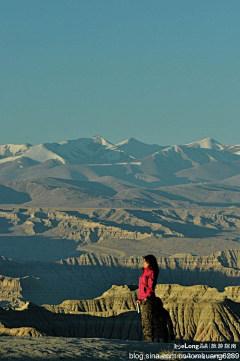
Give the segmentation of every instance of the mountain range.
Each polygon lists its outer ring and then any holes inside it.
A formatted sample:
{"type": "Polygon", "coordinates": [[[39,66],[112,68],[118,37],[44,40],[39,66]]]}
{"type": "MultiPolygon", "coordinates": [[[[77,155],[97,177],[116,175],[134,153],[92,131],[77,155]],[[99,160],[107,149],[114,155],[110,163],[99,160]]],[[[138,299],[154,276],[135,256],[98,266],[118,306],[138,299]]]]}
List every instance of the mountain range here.
{"type": "Polygon", "coordinates": [[[117,144],[113,144],[99,135],[92,138],[80,138],[76,140],[69,140],[58,143],[45,143],[37,145],[25,144],[20,145],[8,144],[0,146],[0,204],[26,204],[35,205],[36,194],[42,195],[40,204],[49,205],[48,199],[55,199],[52,204],[56,206],[73,204],[76,199],[86,206],[95,206],[120,207],[129,205],[133,207],[145,206],[152,207],[161,205],[174,206],[181,201],[191,203],[201,202],[208,203],[209,193],[213,199],[209,202],[228,204],[232,203],[236,205],[240,202],[237,195],[240,185],[240,145],[223,145],[209,137],[188,144],[162,146],[155,144],[150,145],[131,138],[117,144]],[[201,193],[197,190],[201,185],[201,193]]]}
{"type": "Polygon", "coordinates": [[[76,140],[69,140],[58,143],[45,143],[36,145],[32,145],[28,143],[19,145],[12,144],[0,145],[0,164],[12,161],[21,160],[24,158],[28,158],[38,163],[43,163],[50,160],[54,160],[64,164],[88,164],[114,163],[125,162],[130,163],[150,156],[158,158],[164,156],[176,159],[177,154],[182,158],[193,163],[203,164],[215,161],[232,161],[237,160],[236,156],[240,155],[240,145],[224,146],[211,138],[207,137],[195,142],[183,145],[163,146],[155,144],[149,145],[132,138],[126,140],[115,145],[98,135],[91,138],[80,138],[76,140]]]}

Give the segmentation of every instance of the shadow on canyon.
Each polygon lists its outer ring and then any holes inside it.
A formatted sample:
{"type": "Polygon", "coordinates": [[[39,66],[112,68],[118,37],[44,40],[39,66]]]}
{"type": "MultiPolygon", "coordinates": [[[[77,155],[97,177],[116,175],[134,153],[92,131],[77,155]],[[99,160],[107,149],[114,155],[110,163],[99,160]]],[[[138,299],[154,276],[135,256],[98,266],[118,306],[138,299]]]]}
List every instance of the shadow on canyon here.
{"type": "MultiPolygon", "coordinates": [[[[16,260],[18,262],[25,262],[30,260],[44,262],[53,262],[68,257],[79,257],[82,252],[77,251],[76,248],[77,246],[75,241],[66,239],[49,237],[39,235],[27,236],[2,235],[0,238],[0,256],[2,256],[16,260]]],[[[41,226],[41,224],[37,225],[38,231],[41,226]]],[[[6,231],[6,233],[10,234],[10,231],[6,231]]],[[[5,222],[6,227],[9,223],[5,222]]]]}
{"type": "Polygon", "coordinates": [[[80,314],[75,314],[54,313],[47,310],[43,307],[36,306],[35,304],[29,304],[30,308],[22,311],[18,311],[11,309],[5,310],[7,309],[0,308],[0,318],[7,328],[31,327],[34,328],[43,334],[48,336],[75,337],[88,338],[86,337],[129,340],[141,340],[142,338],[141,322],[140,315],[134,311],[124,312],[117,316],[104,317],[80,314]]]}
{"type": "MultiPolygon", "coordinates": [[[[114,258],[108,257],[107,260],[108,264],[100,265],[97,260],[93,258],[91,265],[81,264],[80,259],[71,259],[58,262],[29,262],[19,263],[6,259],[0,259],[1,274],[7,277],[20,278],[22,301],[30,301],[38,305],[45,304],[58,304],[67,299],[89,299],[97,297],[114,285],[138,284],[138,279],[141,274],[141,269],[136,266],[129,265],[124,266],[116,264],[114,258]]],[[[190,286],[202,284],[217,288],[219,291],[223,291],[226,286],[239,286],[239,280],[237,276],[234,277],[230,271],[228,275],[222,271],[210,269],[205,271],[200,267],[192,270],[183,268],[177,261],[175,268],[171,268],[165,264],[160,269],[158,284],[179,284],[185,286],[190,286]]]]}
{"type": "Polygon", "coordinates": [[[106,317],[80,314],[60,313],[54,313],[47,310],[43,307],[36,306],[35,304],[30,304],[28,309],[22,311],[10,309],[8,310],[0,308],[0,318],[7,328],[12,328],[29,327],[34,328],[42,334],[46,336],[80,338],[99,338],[123,340],[132,340],[139,341],[143,338],[141,322],[141,316],[135,311],[127,311],[115,316],[106,317]]]}

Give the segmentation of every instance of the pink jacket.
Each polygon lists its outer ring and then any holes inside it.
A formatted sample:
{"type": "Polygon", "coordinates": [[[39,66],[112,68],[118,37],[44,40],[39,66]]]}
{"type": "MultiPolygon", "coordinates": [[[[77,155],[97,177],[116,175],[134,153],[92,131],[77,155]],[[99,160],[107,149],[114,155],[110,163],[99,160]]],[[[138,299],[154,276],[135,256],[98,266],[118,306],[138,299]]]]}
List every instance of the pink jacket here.
{"type": "Polygon", "coordinates": [[[147,267],[148,268],[143,268],[143,272],[139,279],[139,294],[138,299],[141,300],[142,300],[147,297],[154,295],[154,292],[157,281],[157,275],[154,271],[147,267]]]}

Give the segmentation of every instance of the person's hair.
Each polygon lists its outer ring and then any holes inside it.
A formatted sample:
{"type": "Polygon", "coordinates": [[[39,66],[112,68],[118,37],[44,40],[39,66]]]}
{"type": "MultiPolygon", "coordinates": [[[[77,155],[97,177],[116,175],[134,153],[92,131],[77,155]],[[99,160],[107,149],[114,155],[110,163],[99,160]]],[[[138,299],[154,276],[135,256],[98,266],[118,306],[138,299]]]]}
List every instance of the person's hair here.
{"type": "Polygon", "coordinates": [[[156,259],[155,256],[151,255],[146,255],[145,257],[144,255],[144,260],[148,262],[149,264],[149,268],[153,270],[153,271],[157,273],[158,276],[159,271],[158,264],[156,259]]]}

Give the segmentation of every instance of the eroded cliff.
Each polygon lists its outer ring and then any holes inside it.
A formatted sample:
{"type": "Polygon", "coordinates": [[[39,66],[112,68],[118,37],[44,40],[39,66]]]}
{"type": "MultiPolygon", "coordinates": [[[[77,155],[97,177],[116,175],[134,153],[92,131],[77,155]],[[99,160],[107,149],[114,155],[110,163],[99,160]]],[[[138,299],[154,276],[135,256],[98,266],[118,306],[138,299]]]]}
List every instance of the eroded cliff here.
{"type": "MultiPolygon", "coordinates": [[[[95,297],[103,292],[114,284],[120,285],[129,284],[136,284],[141,273],[142,261],[142,257],[134,256],[127,258],[119,258],[109,255],[86,253],[78,257],[70,258],[56,262],[32,262],[18,263],[6,258],[0,258],[0,266],[2,274],[1,278],[0,305],[19,306],[25,302],[30,301],[40,305],[44,303],[56,304],[68,299],[78,299],[95,297]]],[[[239,267],[240,251],[235,250],[225,252],[221,251],[204,257],[181,254],[168,257],[159,257],[158,260],[160,271],[158,283],[177,283],[187,286],[199,284],[207,284],[222,290],[227,287],[231,299],[238,300],[231,286],[239,286],[240,271],[239,267]]]]}
{"type": "MultiPolygon", "coordinates": [[[[113,286],[101,296],[90,300],[67,300],[58,305],[44,305],[40,307],[28,302],[20,308],[12,309],[0,309],[0,319],[3,325],[2,331],[6,328],[10,329],[29,328],[36,330],[34,335],[44,334],[54,336],[79,337],[95,337],[138,340],[142,338],[140,319],[140,315],[136,313],[135,304],[137,296],[136,286],[113,286]]],[[[156,286],[156,294],[163,300],[164,308],[168,310],[172,319],[177,339],[182,339],[192,341],[213,341],[218,342],[229,341],[240,342],[240,312],[239,303],[229,299],[229,289],[219,293],[216,289],[201,285],[188,287],[167,284],[156,286]]],[[[230,292],[239,300],[239,287],[233,287],[230,292]]]]}

